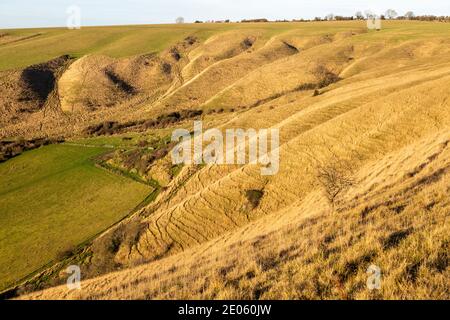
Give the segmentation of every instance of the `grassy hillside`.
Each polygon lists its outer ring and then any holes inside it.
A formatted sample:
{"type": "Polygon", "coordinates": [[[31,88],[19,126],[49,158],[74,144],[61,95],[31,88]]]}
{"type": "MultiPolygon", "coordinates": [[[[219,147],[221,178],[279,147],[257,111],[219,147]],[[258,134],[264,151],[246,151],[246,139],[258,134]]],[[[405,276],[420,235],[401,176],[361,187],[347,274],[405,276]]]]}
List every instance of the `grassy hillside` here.
{"type": "MultiPolygon", "coordinates": [[[[299,80],[306,80],[301,70],[305,63],[315,63],[321,60],[319,44],[326,44],[333,38],[342,45],[339,50],[354,48],[359,61],[348,70],[340,70],[338,65],[331,66],[334,72],[345,72],[349,75],[382,62],[382,55],[377,61],[365,60],[364,56],[411,41],[421,41],[446,38],[449,31],[449,24],[402,21],[385,21],[380,32],[367,32],[364,21],[345,22],[276,23],[156,25],[84,28],[80,30],[54,29],[37,29],[3,30],[0,42],[0,137],[34,136],[43,131],[47,134],[58,135],[76,134],[89,125],[106,120],[126,121],[151,118],[168,109],[193,108],[201,105],[204,110],[235,109],[242,106],[254,104],[296,88],[299,80]],[[52,72],[56,79],[47,90],[51,93],[39,101],[24,99],[21,94],[37,85],[24,83],[20,80],[27,67],[33,64],[45,63],[62,55],[69,55],[72,59],[52,72]],[[277,79],[266,79],[259,75],[269,73],[273,62],[281,76],[277,79]],[[318,55],[310,51],[310,58],[303,60],[294,50],[304,51],[316,47],[318,55]],[[241,47],[241,43],[246,43],[246,37],[252,45],[248,48],[241,47]],[[236,100],[242,90],[250,92],[236,100]],[[281,60],[291,55],[290,62],[286,64],[281,60]],[[193,43],[186,47],[186,39],[194,39],[193,43]],[[345,39],[353,32],[350,42],[345,39]],[[253,83],[253,87],[247,87],[245,83],[253,83]],[[266,91],[265,95],[259,96],[262,90],[266,91]],[[290,80],[281,84],[280,79],[290,80]],[[174,59],[174,51],[180,56],[174,59]]],[[[334,54],[335,43],[326,45],[329,56],[334,54]]]]}
{"type": "MultiPolygon", "coordinates": [[[[19,67],[23,67],[33,64],[43,62],[64,54],[68,54],[78,57],[92,53],[108,55],[114,57],[123,57],[146,53],[159,52],[190,35],[194,35],[204,40],[213,35],[220,32],[241,27],[235,24],[227,25],[213,24],[179,25],[120,26],[116,27],[89,27],[78,30],[68,30],[64,28],[4,30],[0,30],[1,33],[6,33],[10,36],[0,41],[0,71],[19,67]]],[[[291,28],[288,26],[271,25],[262,27],[264,31],[271,33],[281,32],[291,28]]],[[[246,25],[242,28],[251,28],[251,25],[246,25]]]]}
{"type": "MultiPolygon", "coordinates": [[[[385,21],[381,31],[368,31],[363,21],[348,22],[232,24],[86,28],[76,32],[80,40],[91,35],[95,40],[66,43],[60,49],[42,50],[54,57],[64,53],[76,54],[78,58],[59,68],[49,96],[38,101],[42,107],[33,109],[14,95],[14,80],[27,75],[27,69],[4,72],[8,105],[4,109],[0,136],[60,134],[87,145],[110,143],[121,148],[159,132],[156,151],[145,143],[135,152],[118,151],[107,163],[164,183],[156,200],[99,236],[86,248],[90,258],[79,261],[85,279],[82,291],[70,292],[60,287],[33,294],[25,298],[256,298],[348,299],[365,298],[448,298],[448,218],[450,111],[450,24],[433,22],[385,21]],[[280,130],[280,170],[275,176],[262,176],[257,165],[208,165],[173,167],[167,150],[171,146],[164,141],[175,127],[191,128],[193,119],[202,119],[205,128],[276,128],[280,130]],[[381,268],[384,282],[380,291],[369,291],[365,285],[367,268],[373,264],[381,268]],[[93,277],[115,270],[122,271],[98,278],[93,277]]],[[[31,46],[37,37],[0,46],[0,55],[17,46],[31,46]]],[[[49,29],[48,33],[58,33],[62,43],[70,40],[72,31],[49,29]]],[[[36,55],[36,63],[51,58],[36,55]]],[[[42,279],[62,267],[57,264],[42,279]]],[[[10,66],[21,66],[13,59],[7,59],[10,66]]],[[[65,277],[56,273],[57,280],[63,282],[65,277]]],[[[21,51],[25,60],[33,58],[21,51]]],[[[55,70],[44,64],[38,68],[55,70]]]]}
{"type": "MultiPolygon", "coordinates": [[[[267,38],[290,31],[303,34],[316,34],[329,32],[342,31],[357,27],[364,27],[365,22],[323,22],[321,23],[310,23],[222,24],[152,25],[127,26],[107,27],[88,27],[77,30],[70,30],[63,28],[24,29],[15,29],[0,30],[0,32],[9,35],[0,39],[0,70],[6,70],[43,62],[64,54],[68,54],[78,57],[88,54],[103,54],[118,58],[146,53],[159,52],[188,36],[193,35],[204,41],[212,36],[225,31],[238,30],[259,30],[267,38]]],[[[434,35],[445,34],[449,28],[444,24],[431,24],[412,22],[385,22],[385,29],[378,34],[376,38],[385,40],[386,33],[391,39],[404,40],[423,36],[432,31],[434,35]]]]}
{"type": "Polygon", "coordinates": [[[446,130],[388,154],[379,161],[371,161],[356,173],[358,183],[348,191],[337,210],[331,210],[320,190],[315,190],[284,210],[269,214],[240,228],[178,254],[132,269],[114,273],[95,279],[84,281],[82,291],[70,291],[64,286],[22,297],[27,299],[257,299],[448,299],[450,294],[448,286],[449,268],[449,218],[450,202],[447,196],[450,176],[449,150],[450,136],[446,130]],[[381,290],[366,290],[367,270],[370,265],[380,266],[382,273],[381,290]]]}
{"type": "Polygon", "coordinates": [[[91,158],[107,151],[100,147],[90,148],[61,145],[53,145],[25,153],[0,165],[0,238],[2,244],[0,250],[0,288],[4,289],[7,286],[50,262],[111,225],[125,216],[150,193],[150,188],[132,180],[117,176],[95,166],[91,158]]]}

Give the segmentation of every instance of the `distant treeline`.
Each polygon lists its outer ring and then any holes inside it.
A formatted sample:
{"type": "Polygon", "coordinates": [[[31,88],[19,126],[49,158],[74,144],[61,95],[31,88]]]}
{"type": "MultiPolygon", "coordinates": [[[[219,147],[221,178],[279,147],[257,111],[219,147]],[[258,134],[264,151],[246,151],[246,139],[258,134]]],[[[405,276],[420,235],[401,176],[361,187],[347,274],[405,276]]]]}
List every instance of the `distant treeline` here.
{"type": "MultiPolygon", "coordinates": [[[[242,23],[248,23],[265,22],[271,22],[267,19],[263,18],[259,19],[246,19],[239,21],[242,23]]],[[[226,20],[213,20],[205,21],[205,23],[228,23],[232,22],[228,19],[226,20]]],[[[195,23],[203,23],[203,21],[197,20],[196,19],[195,23]]],[[[239,22],[238,20],[237,22],[239,22]]]]}
{"type": "MultiPolygon", "coordinates": [[[[353,16],[343,16],[330,14],[324,17],[316,17],[313,19],[299,19],[287,20],[287,19],[271,21],[265,18],[253,19],[246,19],[236,22],[245,23],[260,23],[277,22],[281,23],[286,22],[299,22],[322,21],[343,21],[360,20],[364,20],[376,17],[375,15],[368,13],[363,14],[359,12],[353,16]]],[[[383,15],[379,16],[381,20],[406,20],[427,21],[450,22],[450,16],[421,15],[417,16],[412,13],[413,12],[409,12],[402,16],[389,16],[383,15]]],[[[229,23],[233,21],[228,19],[226,20],[216,20],[205,21],[205,23],[229,23]]],[[[198,20],[194,23],[204,23],[203,21],[198,20]]]]}
{"type": "MultiPolygon", "coordinates": [[[[427,21],[431,21],[450,22],[450,16],[436,16],[432,15],[412,16],[404,16],[390,17],[388,18],[384,15],[379,16],[381,20],[404,20],[427,21]]],[[[323,18],[319,17],[315,17],[314,21],[325,21],[334,20],[338,21],[359,20],[365,20],[376,16],[370,16],[366,17],[362,16],[334,16],[330,15],[323,18]]],[[[298,21],[297,19],[292,21],[298,21]]],[[[306,21],[302,19],[301,21],[306,21]]]]}
{"type": "Polygon", "coordinates": [[[433,21],[450,22],[450,16],[440,16],[428,15],[425,15],[421,16],[417,16],[409,18],[404,16],[397,17],[396,19],[399,20],[410,20],[429,21],[433,21]]]}

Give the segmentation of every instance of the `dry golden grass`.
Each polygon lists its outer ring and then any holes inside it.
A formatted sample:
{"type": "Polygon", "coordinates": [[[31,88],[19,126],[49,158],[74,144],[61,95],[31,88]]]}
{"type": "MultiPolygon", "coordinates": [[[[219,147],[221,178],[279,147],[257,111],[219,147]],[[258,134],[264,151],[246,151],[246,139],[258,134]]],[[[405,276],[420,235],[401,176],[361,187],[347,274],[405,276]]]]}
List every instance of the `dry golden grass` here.
{"type": "MultiPolygon", "coordinates": [[[[213,96],[239,80],[252,71],[262,66],[292,55],[299,53],[296,49],[275,38],[268,40],[262,48],[257,49],[257,43],[250,45],[246,43],[250,37],[241,40],[240,46],[248,46],[248,49],[236,55],[218,58],[213,59],[206,55],[208,62],[213,60],[214,62],[206,66],[201,72],[190,78],[188,74],[184,79],[183,85],[175,90],[170,92],[160,101],[166,107],[174,106],[177,108],[184,108],[195,107],[206,102],[213,96]]],[[[193,61],[185,67],[182,72],[191,72],[189,68],[196,63],[199,58],[195,57],[193,61]]]]}
{"type": "MultiPolygon", "coordinates": [[[[84,281],[82,291],[68,292],[64,286],[29,295],[23,298],[141,299],[180,298],[298,299],[423,298],[448,299],[449,190],[450,91],[450,52],[444,48],[450,37],[450,29],[439,33],[439,37],[418,36],[397,39],[397,33],[366,33],[354,25],[348,25],[343,32],[308,32],[294,29],[273,37],[248,30],[217,35],[187,52],[185,60],[176,64],[178,74],[155,100],[147,100],[135,105],[129,101],[114,107],[80,116],[90,122],[106,117],[110,120],[153,117],[168,110],[199,107],[207,111],[224,109],[228,112],[203,115],[204,127],[237,128],[280,128],[280,170],[275,176],[263,177],[257,165],[184,167],[179,175],[167,185],[156,201],[96,240],[92,248],[94,261],[103,257],[95,250],[118,230],[137,220],[145,226],[136,233],[135,241],[121,243],[111,259],[122,268],[145,264],[135,268],[84,281]],[[331,204],[325,193],[329,179],[323,180],[323,170],[345,171],[338,178],[349,177],[331,204]],[[382,269],[382,289],[377,291],[366,290],[367,269],[372,263],[382,269]],[[247,190],[261,191],[263,195],[256,205],[248,200],[247,190]],[[255,43],[244,50],[241,44],[247,40],[255,43]]],[[[169,158],[164,158],[150,172],[165,182],[169,158]]],[[[127,62],[115,62],[118,74],[127,75],[127,62]]],[[[86,270],[92,267],[89,261],[84,261],[86,270]]]]}
{"type": "Polygon", "coordinates": [[[68,291],[64,286],[22,297],[26,299],[202,299],[440,299],[449,299],[448,247],[450,240],[448,215],[450,208],[448,196],[450,177],[450,136],[446,130],[384,156],[382,160],[370,162],[357,173],[358,186],[349,190],[335,211],[330,210],[322,194],[316,191],[284,210],[271,214],[223,236],[184,252],[153,263],[84,282],[82,291],[68,291]],[[367,269],[372,263],[382,269],[381,289],[373,291],[366,289],[367,269]]]}
{"type": "MultiPolygon", "coordinates": [[[[132,254],[118,257],[123,261],[159,256],[169,245],[173,253],[215,237],[223,232],[237,227],[268,213],[277,211],[304,197],[316,181],[315,164],[311,157],[311,151],[314,157],[326,162],[333,163],[329,148],[341,158],[350,161],[355,169],[385,154],[415,141],[419,137],[448,127],[449,120],[448,105],[433,102],[438,96],[445,101],[445,87],[448,77],[442,79],[430,81],[411,88],[407,85],[393,81],[389,82],[397,91],[381,98],[378,90],[375,98],[372,94],[374,87],[370,88],[368,97],[356,90],[351,90],[352,96],[343,89],[342,102],[334,91],[324,95],[317,103],[312,104],[278,123],[276,117],[267,117],[270,112],[243,114],[238,117],[252,121],[248,125],[259,126],[258,117],[267,125],[269,120],[274,121],[268,126],[280,127],[282,140],[280,172],[275,177],[264,178],[260,176],[258,168],[251,166],[240,168],[210,166],[194,174],[192,178],[179,187],[176,180],[172,186],[176,191],[175,195],[169,190],[167,200],[163,193],[156,208],[152,206],[143,214],[150,227],[148,231],[132,254]],[[249,213],[246,207],[245,189],[265,189],[265,195],[259,207],[249,213]],[[407,97],[406,103],[399,104],[396,102],[407,97]],[[375,100],[369,101],[360,96],[375,100]]],[[[232,126],[244,124],[235,119],[232,126]]],[[[448,71],[438,70],[440,75],[446,75],[448,71]]],[[[416,81],[416,77],[410,77],[409,83],[416,81]]],[[[434,74],[428,72],[428,76],[434,79],[434,74]]],[[[124,248],[124,252],[128,252],[129,248],[124,248]]]]}

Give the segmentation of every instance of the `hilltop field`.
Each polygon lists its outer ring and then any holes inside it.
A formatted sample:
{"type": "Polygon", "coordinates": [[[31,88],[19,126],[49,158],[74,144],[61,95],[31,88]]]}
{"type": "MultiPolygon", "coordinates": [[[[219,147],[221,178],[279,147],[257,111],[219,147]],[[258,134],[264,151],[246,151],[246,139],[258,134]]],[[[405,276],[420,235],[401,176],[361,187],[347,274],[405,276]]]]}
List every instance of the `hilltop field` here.
{"type": "Polygon", "coordinates": [[[160,25],[83,28],[79,30],[51,29],[0,30],[0,222],[0,289],[8,289],[3,296],[31,299],[450,299],[450,204],[450,24],[437,22],[384,21],[381,31],[368,30],[364,21],[334,22],[252,23],[160,25]],[[280,129],[280,169],[274,176],[261,176],[259,165],[174,165],[171,160],[171,133],[178,128],[193,129],[193,121],[202,119],[204,128],[233,129],[280,129]],[[67,265],[81,265],[83,290],[69,291],[65,285],[67,265]],[[374,267],[381,271],[380,288],[368,289],[367,280],[374,267]],[[40,146],[42,138],[60,142],[40,146]]]}

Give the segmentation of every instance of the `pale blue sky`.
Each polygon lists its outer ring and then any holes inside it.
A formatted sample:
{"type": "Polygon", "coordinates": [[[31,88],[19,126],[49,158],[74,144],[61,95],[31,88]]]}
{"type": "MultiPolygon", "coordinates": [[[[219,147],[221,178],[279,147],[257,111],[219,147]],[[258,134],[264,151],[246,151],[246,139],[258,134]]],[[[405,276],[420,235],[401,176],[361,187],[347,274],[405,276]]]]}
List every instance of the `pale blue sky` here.
{"type": "Polygon", "coordinates": [[[450,15],[450,0],[444,0],[131,0],[127,1],[121,0],[0,0],[0,28],[38,27],[49,26],[65,26],[67,18],[66,9],[73,5],[78,5],[82,11],[82,25],[146,24],[157,23],[173,23],[177,16],[182,16],[189,22],[196,20],[220,20],[224,19],[239,20],[245,18],[257,18],[262,17],[273,19],[311,18],[332,13],[342,15],[351,15],[358,11],[371,10],[378,13],[384,12],[387,8],[394,8],[400,15],[411,9],[417,14],[450,15]]]}

